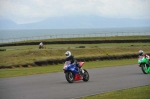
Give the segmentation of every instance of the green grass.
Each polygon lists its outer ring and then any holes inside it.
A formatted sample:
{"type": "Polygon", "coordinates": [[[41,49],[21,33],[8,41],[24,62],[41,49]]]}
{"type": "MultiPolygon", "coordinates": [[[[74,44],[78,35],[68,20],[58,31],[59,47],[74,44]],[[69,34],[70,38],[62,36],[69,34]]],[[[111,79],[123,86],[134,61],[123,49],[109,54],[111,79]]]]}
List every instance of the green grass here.
{"type": "Polygon", "coordinates": [[[41,50],[37,48],[39,47],[34,45],[30,46],[18,46],[2,47],[0,48],[5,48],[8,50],[0,52],[0,66],[6,66],[19,65],[23,64],[34,63],[35,61],[51,59],[64,59],[65,57],[64,53],[68,50],[70,50],[75,57],[86,57],[97,56],[114,55],[132,54],[136,54],[142,48],[145,52],[150,53],[149,48],[150,50],[150,43],[114,43],[110,44],[58,44],[46,45],[46,49],[43,49],[41,50]],[[80,46],[85,46],[85,48],[77,48],[80,46]]]}
{"type": "Polygon", "coordinates": [[[89,96],[80,98],[77,99],[149,99],[150,97],[150,85],[147,86],[144,86],[133,88],[122,90],[114,91],[101,94],[89,96]]]}
{"type": "MultiPolygon", "coordinates": [[[[63,69],[63,64],[59,64],[59,65],[46,66],[38,67],[21,68],[7,69],[0,69],[0,78],[5,78],[9,77],[22,76],[37,74],[51,73],[54,72],[63,72],[62,67],[63,69]]],[[[98,68],[116,66],[122,66],[132,64],[137,64],[137,59],[124,59],[122,60],[117,60],[107,61],[109,60],[105,61],[101,61],[85,62],[85,63],[83,68],[87,69],[94,68],[98,68]]]]}
{"type": "MultiPolygon", "coordinates": [[[[129,47],[133,46],[131,47],[144,46],[150,46],[150,43],[104,43],[102,44],[45,44],[47,50],[48,49],[60,49],[64,48],[62,49],[74,48],[78,48],[80,46],[85,46],[87,48],[105,48],[109,46],[110,47],[129,47]]],[[[38,49],[38,45],[27,45],[23,46],[14,46],[0,47],[2,49],[7,49],[7,51],[12,50],[25,50],[38,49]]]]}

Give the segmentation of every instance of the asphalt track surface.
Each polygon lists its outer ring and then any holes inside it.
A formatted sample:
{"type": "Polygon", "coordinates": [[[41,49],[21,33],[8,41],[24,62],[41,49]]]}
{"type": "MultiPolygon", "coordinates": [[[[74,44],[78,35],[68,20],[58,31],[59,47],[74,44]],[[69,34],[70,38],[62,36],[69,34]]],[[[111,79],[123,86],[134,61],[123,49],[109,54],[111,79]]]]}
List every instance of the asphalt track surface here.
{"type": "Polygon", "coordinates": [[[0,99],[72,99],[84,96],[107,92],[115,90],[119,90],[129,88],[135,87],[139,86],[150,85],[150,74],[143,74],[141,70],[141,68],[136,65],[127,65],[129,66],[124,66],[108,67],[104,68],[88,69],[90,76],[89,82],[78,81],[71,84],[66,81],[65,76],[63,72],[55,73],[42,74],[26,76],[8,78],[4,78],[0,79],[0,99]]]}

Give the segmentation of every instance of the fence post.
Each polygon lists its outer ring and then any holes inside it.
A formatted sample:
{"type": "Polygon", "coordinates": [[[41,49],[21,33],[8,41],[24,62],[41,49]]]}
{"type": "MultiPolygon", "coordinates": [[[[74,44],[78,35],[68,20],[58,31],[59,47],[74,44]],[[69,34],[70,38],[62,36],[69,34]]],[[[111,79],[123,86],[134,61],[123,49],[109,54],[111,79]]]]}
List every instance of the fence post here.
{"type": "Polygon", "coordinates": [[[150,32],[108,32],[96,33],[92,32],[94,33],[85,33],[77,34],[79,33],[75,34],[60,34],[62,35],[57,34],[51,35],[37,36],[27,37],[13,38],[4,39],[0,39],[0,43],[16,42],[21,41],[33,40],[37,40],[46,39],[44,40],[51,38],[49,39],[55,38],[53,39],[60,38],[63,40],[65,38],[70,38],[68,37],[72,38],[70,37],[75,38],[75,37],[77,38],[84,37],[82,38],[89,37],[103,37],[101,36],[106,37],[112,36],[110,37],[115,36],[133,36],[137,35],[135,36],[145,35],[145,36],[150,34],[150,32]]]}

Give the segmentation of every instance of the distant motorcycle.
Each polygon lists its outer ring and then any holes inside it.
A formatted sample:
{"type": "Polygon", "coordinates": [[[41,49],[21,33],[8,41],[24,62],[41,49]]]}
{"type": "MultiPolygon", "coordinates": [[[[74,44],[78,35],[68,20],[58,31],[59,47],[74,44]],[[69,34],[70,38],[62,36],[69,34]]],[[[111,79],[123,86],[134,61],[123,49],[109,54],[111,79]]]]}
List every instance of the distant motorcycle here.
{"type": "MultiPolygon", "coordinates": [[[[89,72],[88,74],[87,70],[83,69],[84,71],[84,73],[82,74],[80,73],[79,68],[76,67],[76,64],[71,64],[70,61],[66,61],[63,68],[65,75],[66,79],[69,83],[73,83],[75,81],[84,80],[82,81],[87,82],[89,79],[89,72]]],[[[79,62],[78,64],[82,67],[84,63],[85,62],[79,62]]]]}
{"type": "Polygon", "coordinates": [[[44,47],[44,45],[39,45],[39,49],[43,49],[44,47]]]}
{"type": "Polygon", "coordinates": [[[147,58],[143,57],[139,57],[138,61],[139,67],[141,67],[142,70],[144,74],[146,74],[150,73],[150,65],[148,63],[149,60],[147,58]]]}

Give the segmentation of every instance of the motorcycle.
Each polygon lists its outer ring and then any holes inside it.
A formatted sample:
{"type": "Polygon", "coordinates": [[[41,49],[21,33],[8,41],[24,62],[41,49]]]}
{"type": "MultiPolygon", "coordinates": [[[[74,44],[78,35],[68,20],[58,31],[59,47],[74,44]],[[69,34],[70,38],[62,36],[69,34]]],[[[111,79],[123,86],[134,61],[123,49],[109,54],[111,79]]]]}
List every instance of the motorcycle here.
{"type": "Polygon", "coordinates": [[[39,45],[39,49],[43,49],[44,47],[44,45],[39,45]]]}
{"type": "MultiPolygon", "coordinates": [[[[65,75],[66,79],[69,83],[73,83],[75,81],[84,80],[82,81],[87,82],[89,79],[89,72],[88,74],[87,70],[83,69],[83,73],[79,73],[82,71],[78,70],[80,69],[76,67],[76,64],[71,64],[70,61],[66,61],[63,68],[65,75]]],[[[84,62],[78,62],[79,66],[81,66],[81,68],[84,64],[84,62]]]]}
{"type": "Polygon", "coordinates": [[[141,67],[142,70],[144,74],[146,74],[150,73],[150,65],[148,64],[149,60],[147,58],[143,57],[139,57],[138,61],[139,67],[141,67]]]}

